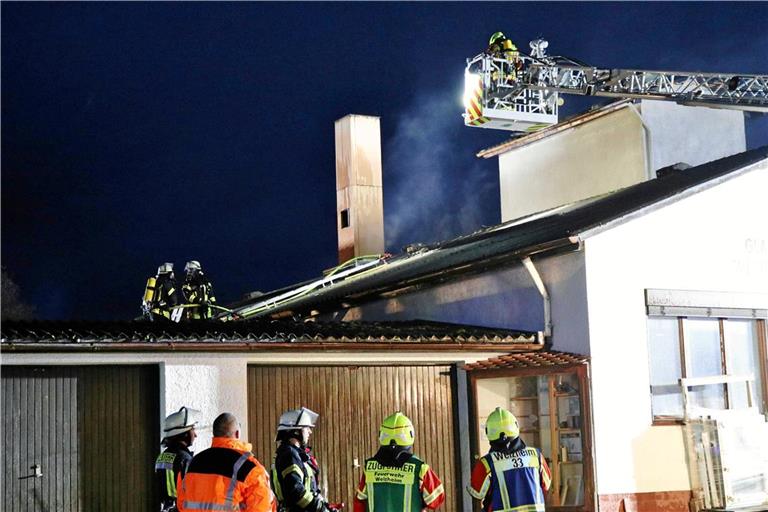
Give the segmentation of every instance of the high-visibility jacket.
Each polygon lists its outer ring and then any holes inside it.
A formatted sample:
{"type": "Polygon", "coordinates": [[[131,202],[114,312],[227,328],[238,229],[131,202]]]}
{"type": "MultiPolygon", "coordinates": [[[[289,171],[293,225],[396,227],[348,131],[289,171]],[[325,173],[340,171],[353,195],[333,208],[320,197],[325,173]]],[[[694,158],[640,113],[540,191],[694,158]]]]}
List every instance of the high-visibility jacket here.
{"type": "Polygon", "coordinates": [[[537,448],[527,447],[523,445],[522,449],[510,452],[492,451],[477,461],[472,471],[471,484],[468,490],[473,497],[483,502],[483,510],[487,512],[543,512],[545,508],[544,491],[548,490],[551,484],[551,474],[545,459],[537,448]]]}
{"type": "Polygon", "coordinates": [[[156,281],[153,301],[152,302],[151,312],[158,317],[162,316],[169,320],[171,316],[171,309],[179,303],[179,292],[177,288],[175,279],[166,274],[158,276],[156,281]]]}
{"type": "Polygon", "coordinates": [[[157,458],[155,464],[155,472],[158,478],[160,486],[161,502],[160,511],[176,511],[177,487],[177,483],[181,481],[193,457],[193,455],[186,446],[178,444],[168,446],[157,458]]]}
{"type": "Polygon", "coordinates": [[[230,511],[267,512],[276,510],[267,472],[251,453],[251,444],[232,438],[214,437],[211,448],[200,452],[192,460],[178,492],[177,505],[180,512],[195,511],[230,511]]]}
{"type": "Polygon", "coordinates": [[[308,449],[295,446],[289,442],[283,440],[277,449],[272,469],[272,478],[271,482],[281,511],[294,512],[322,510],[326,500],[320,493],[318,482],[319,469],[316,461],[308,449]]]}
{"type": "Polygon", "coordinates": [[[364,470],[357,489],[354,501],[354,512],[419,512],[425,509],[435,510],[444,502],[445,498],[444,488],[439,478],[429,466],[417,457],[412,455],[402,466],[384,466],[374,458],[366,460],[364,470]]]}

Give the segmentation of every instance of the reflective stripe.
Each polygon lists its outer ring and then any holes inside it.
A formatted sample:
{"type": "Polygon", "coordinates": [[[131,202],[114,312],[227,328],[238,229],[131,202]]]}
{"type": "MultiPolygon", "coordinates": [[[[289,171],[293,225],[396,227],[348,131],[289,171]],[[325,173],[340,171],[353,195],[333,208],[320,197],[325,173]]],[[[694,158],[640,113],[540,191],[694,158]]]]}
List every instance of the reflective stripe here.
{"type": "Polygon", "coordinates": [[[226,504],[220,504],[209,502],[197,502],[184,500],[182,503],[182,508],[190,510],[226,511],[231,511],[239,509],[241,510],[245,510],[247,505],[243,503],[238,505],[226,504]]]}
{"type": "Polygon", "coordinates": [[[412,493],[412,489],[408,486],[404,486],[403,495],[404,493],[403,506],[403,512],[411,512],[412,493]]]}
{"type": "Polygon", "coordinates": [[[494,463],[493,466],[493,470],[496,475],[496,478],[498,482],[500,495],[501,497],[503,509],[504,511],[508,511],[512,510],[510,507],[510,501],[509,496],[507,492],[507,487],[503,469],[498,465],[494,463]]]}
{"type": "Polygon", "coordinates": [[[358,499],[363,500],[367,500],[368,498],[367,494],[365,492],[358,490],[357,489],[356,494],[358,499]]]}
{"type": "Polygon", "coordinates": [[[432,503],[444,492],[444,488],[441,483],[432,493],[425,496],[423,494],[423,500],[426,505],[430,505],[432,503]]]}
{"type": "Polygon", "coordinates": [[[280,483],[275,466],[273,465],[272,469],[272,473],[273,477],[272,478],[273,488],[276,496],[279,502],[283,502],[284,500],[280,483]]]}
{"type": "Polygon", "coordinates": [[[368,498],[368,512],[374,512],[375,497],[374,492],[374,485],[371,483],[367,483],[366,487],[368,498]]]}
{"type": "Polygon", "coordinates": [[[305,491],[301,498],[299,499],[297,503],[301,508],[305,508],[312,502],[313,496],[310,490],[305,488],[305,491]]]}
{"type": "Polygon", "coordinates": [[[233,471],[229,486],[228,488],[225,502],[228,504],[232,504],[234,497],[234,493],[237,483],[237,475],[240,469],[245,462],[252,456],[252,452],[244,452],[241,456],[236,462],[233,467],[233,471]]]}
{"type": "Polygon", "coordinates": [[[175,477],[174,473],[172,469],[168,469],[165,471],[166,475],[166,486],[167,496],[172,497],[176,497],[177,493],[175,477]]]}
{"type": "Polygon", "coordinates": [[[173,463],[165,462],[159,462],[155,464],[155,468],[156,470],[160,470],[173,469],[173,463]]]}
{"type": "Polygon", "coordinates": [[[302,480],[304,476],[303,473],[298,465],[294,464],[282,470],[281,476],[284,478],[285,477],[292,472],[295,472],[299,474],[302,478],[302,480]]]}

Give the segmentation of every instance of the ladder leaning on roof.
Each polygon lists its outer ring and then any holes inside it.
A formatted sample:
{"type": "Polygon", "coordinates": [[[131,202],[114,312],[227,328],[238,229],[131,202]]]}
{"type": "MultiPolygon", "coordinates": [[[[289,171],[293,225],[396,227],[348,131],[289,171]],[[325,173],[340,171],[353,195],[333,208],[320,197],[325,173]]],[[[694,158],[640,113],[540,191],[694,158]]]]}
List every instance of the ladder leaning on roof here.
{"type": "Polygon", "coordinates": [[[768,113],[768,75],[751,75],[736,73],[714,73],[596,68],[567,57],[546,55],[547,41],[539,39],[530,42],[531,55],[522,53],[511,59],[482,53],[468,60],[465,72],[464,121],[467,126],[525,131],[557,123],[561,93],[607,97],[648,99],[672,101],[685,105],[733,109],[768,113]]]}

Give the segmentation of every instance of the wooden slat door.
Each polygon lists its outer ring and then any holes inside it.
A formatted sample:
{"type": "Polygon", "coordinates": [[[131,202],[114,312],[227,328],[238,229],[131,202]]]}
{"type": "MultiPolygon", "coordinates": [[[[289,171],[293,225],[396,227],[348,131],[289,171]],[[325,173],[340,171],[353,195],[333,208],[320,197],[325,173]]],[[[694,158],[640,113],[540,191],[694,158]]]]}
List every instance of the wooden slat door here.
{"type": "Polygon", "coordinates": [[[8,512],[47,511],[119,511],[154,510],[157,498],[151,465],[159,448],[157,427],[159,420],[159,372],[157,366],[2,366],[3,463],[3,510],[8,512]],[[35,478],[31,465],[39,465],[43,476],[35,478]]]}
{"type": "Polygon", "coordinates": [[[434,469],[446,486],[447,502],[443,509],[449,511],[457,510],[457,496],[454,427],[450,366],[328,366],[316,367],[300,366],[288,367],[248,366],[249,428],[249,441],[253,443],[255,456],[267,467],[271,465],[275,449],[274,436],[279,415],[285,410],[305,406],[322,415],[310,442],[321,466],[321,481],[325,496],[332,501],[344,501],[350,506],[361,471],[364,461],[375,453],[378,447],[378,427],[385,416],[400,410],[413,421],[416,432],[414,452],[434,469]]]}

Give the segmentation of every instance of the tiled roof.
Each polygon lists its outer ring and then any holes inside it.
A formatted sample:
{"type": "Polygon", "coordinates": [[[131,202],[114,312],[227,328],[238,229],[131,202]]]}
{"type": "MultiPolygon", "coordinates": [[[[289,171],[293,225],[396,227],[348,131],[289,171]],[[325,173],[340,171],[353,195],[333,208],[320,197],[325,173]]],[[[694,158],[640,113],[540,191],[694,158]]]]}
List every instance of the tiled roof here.
{"type": "Polygon", "coordinates": [[[465,370],[485,370],[508,369],[536,368],[560,366],[569,366],[585,364],[590,360],[587,356],[565,352],[549,351],[537,351],[512,354],[508,354],[465,365],[465,370]]]}
{"type": "Polygon", "coordinates": [[[419,345],[479,345],[539,344],[536,333],[423,321],[392,322],[299,322],[284,320],[261,320],[236,322],[207,322],[175,324],[163,322],[4,322],[0,328],[0,346],[4,350],[34,346],[89,345],[150,345],[154,344],[195,345],[203,344],[214,345],[244,344],[248,345],[311,344],[345,344],[352,348],[358,344],[419,345]]]}

